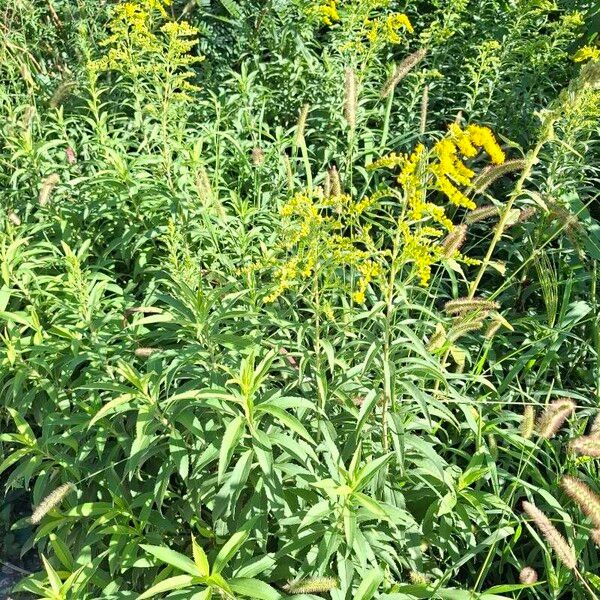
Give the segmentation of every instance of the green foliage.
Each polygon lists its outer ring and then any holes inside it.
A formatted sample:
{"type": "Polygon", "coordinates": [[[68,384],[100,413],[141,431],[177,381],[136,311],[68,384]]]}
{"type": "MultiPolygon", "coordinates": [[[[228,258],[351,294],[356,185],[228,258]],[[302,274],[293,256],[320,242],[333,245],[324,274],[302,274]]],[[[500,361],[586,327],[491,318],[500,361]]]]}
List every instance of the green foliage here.
{"type": "Polygon", "coordinates": [[[598,531],[558,484],[566,474],[599,489],[595,422],[586,439],[589,457],[569,446],[596,416],[600,387],[598,174],[600,101],[598,60],[572,61],[579,48],[594,45],[595,2],[467,0],[414,2],[297,0],[94,3],[86,0],[0,1],[5,24],[0,27],[0,192],[0,470],[4,507],[0,508],[0,558],[16,563],[19,553],[40,555],[41,570],[22,579],[17,591],[48,599],[211,598],[416,599],[593,598],[600,593],[598,531]],[[523,499],[543,510],[576,553],[576,569],[561,563],[546,531],[523,514],[523,499]],[[549,411],[554,436],[541,436],[520,425],[526,405],[549,411]],[[567,398],[577,408],[554,415],[554,401],[567,398]],[[537,570],[539,582],[519,581],[524,566],[537,570]]]}

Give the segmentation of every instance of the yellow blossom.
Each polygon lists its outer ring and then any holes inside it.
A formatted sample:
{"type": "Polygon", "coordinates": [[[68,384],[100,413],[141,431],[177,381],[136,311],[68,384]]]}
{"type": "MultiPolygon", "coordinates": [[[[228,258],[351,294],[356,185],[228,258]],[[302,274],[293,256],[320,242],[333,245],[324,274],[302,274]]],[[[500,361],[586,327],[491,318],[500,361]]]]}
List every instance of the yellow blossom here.
{"type": "Polygon", "coordinates": [[[586,45],[579,49],[572,57],[573,61],[578,62],[582,62],[588,60],[593,60],[595,61],[600,60],[600,48],[594,46],[586,45]]]}

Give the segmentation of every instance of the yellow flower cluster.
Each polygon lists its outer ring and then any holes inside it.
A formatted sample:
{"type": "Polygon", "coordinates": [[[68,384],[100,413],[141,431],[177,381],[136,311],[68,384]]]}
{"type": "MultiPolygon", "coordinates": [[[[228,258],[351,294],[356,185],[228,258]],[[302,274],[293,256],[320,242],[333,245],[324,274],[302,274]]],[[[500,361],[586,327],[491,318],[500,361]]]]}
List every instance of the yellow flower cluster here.
{"type": "Polygon", "coordinates": [[[101,45],[108,48],[107,54],[102,58],[92,61],[89,65],[90,70],[95,73],[112,70],[135,77],[149,75],[159,79],[163,83],[175,90],[174,97],[189,100],[185,92],[196,89],[188,80],[194,75],[187,67],[202,61],[204,57],[194,56],[189,53],[197,44],[198,30],[185,21],[177,22],[169,20],[165,8],[171,0],[137,0],[119,4],[114,7],[109,25],[110,35],[102,41],[101,45]],[[160,26],[160,21],[168,20],[160,26]]]}
{"type": "Polygon", "coordinates": [[[338,24],[345,40],[339,49],[343,52],[349,51],[359,55],[364,54],[387,43],[398,44],[402,42],[404,33],[410,33],[414,31],[411,23],[407,15],[403,13],[390,13],[374,15],[374,11],[379,11],[386,8],[390,5],[390,0],[313,0],[307,12],[310,17],[314,17],[319,22],[330,27],[338,24]]]}
{"type": "Polygon", "coordinates": [[[468,264],[475,263],[456,250],[450,253],[439,240],[443,231],[427,224],[428,220],[451,233],[455,226],[447,216],[444,208],[427,200],[428,192],[433,189],[442,191],[451,204],[472,210],[476,208],[475,203],[462,192],[460,187],[470,186],[476,173],[462,161],[475,157],[484,149],[493,164],[502,164],[505,160],[505,155],[489,128],[473,124],[463,129],[457,123],[449,127],[449,134],[436,143],[429,153],[423,144],[418,144],[410,155],[392,153],[379,158],[366,167],[370,170],[383,168],[390,169],[400,168],[397,180],[403,191],[406,211],[398,224],[403,241],[402,261],[413,264],[421,285],[427,285],[430,279],[432,265],[442,259],[452,259],[468,264]]]}
{"type": "Polygon", "coordinates": [[[402,13],[394,13],[372,20],[366,19],[365,24],[367,30],[366,37],[371,43],[375,43],[382,40],[382,41],[393,44],[399,44],[403,39],[399,32],[406,31],[412,34],[414,30],[407,15],[402,13]]]}
{"type": "Polygon", "coordinates": [[[331,26],[336,22],[340,20],[340,16],[338,11],[337,0],[328,0],[324,3],[322,3],[313,8],[312,13],[316,15],[320,19],[322,23],[326,25],[331,26]]]}
{"type": "Polygon", "coordinates": [[[425,227],[412,231],[406,222],[400,222],[399,227],[403,239],[402,260],[405,264],[414,263],[415,271],[421,285],[426,286],[430,280],[433,265],[443,258],[443,250],[440,244],[436,241],[442,234],[442,232],[432,227],[425,227]]]}
{"type": "Polygon", "coordinates": [[[355,302],[364,302],[366,290],[370,283],[383,272],[376,258],[384,255],[375,248],[367,227],[361,227],[358,223],[358,218],[363,212],[377,203],[382,194],[377,193],[357,201],[347,194],[325,196],[320,188],[311,191],[303,191],[296,194],[282,206],[280,213],[283,218],[279,247],[288,257],[283,260],[268,260],[265,266],[272,268],[275,285],[264,300],[271,303],[289,289],[318,273],[320,277],[337,276],[336,273],[349,270],[356,276],[355,286],[351,292],[355,302]]]}
{"type": "Polygon", "coordinates": [[[381,265],[372,260],[368,259],[358,265],[357,269],[361,276],[358,282],[357,288],[353,295],[353,300],[362,305],[365,301],[365,293],[369,284],[376,278],[382,275],[382,270],[381,265]]]}
{"type": "Polygon", "coordinates": [[[587,60],[591,60],[596,61],[600,60],[600,48],[594,46],[586,45],[581,48],[573,55],[572,59],[576,62],[583,62],[587,60]]]}
{"type": "Polygon", "coordinates": [[[433,151],[438,161],[429,167],[436,179],[437,188],[444,193],[452,204],[472,210],[476,208],[475,203],[464,194],[457,186],[466,186],[470,185],[475,175],[474,171],[465,165],[460,156],[473,159],[481,149],[485,150],[493,164],[502,164],[505,160],[505,155],[489,128],[476,125],[469,125],[464,131],[456,123],[450,126],[450,136],[442,139],[435,145],[433,151]]]}

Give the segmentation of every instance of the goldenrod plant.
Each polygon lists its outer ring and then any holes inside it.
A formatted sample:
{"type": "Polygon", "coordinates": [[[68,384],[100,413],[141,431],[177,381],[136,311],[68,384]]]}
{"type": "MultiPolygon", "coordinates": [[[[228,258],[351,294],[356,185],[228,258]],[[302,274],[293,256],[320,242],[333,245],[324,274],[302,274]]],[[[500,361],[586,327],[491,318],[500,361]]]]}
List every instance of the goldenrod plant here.
{"type": "Polygon", "coordinates": [[[134,0],[105,3],[86,0],[0,0],[0,598],[7,570],[21,578],[11,595],[59,600],[192,599],[471,600],[580,600],[599,598],[600,321],[598,317],[600,72],[597,3],[590,0],[414,0],[134,0]]]}

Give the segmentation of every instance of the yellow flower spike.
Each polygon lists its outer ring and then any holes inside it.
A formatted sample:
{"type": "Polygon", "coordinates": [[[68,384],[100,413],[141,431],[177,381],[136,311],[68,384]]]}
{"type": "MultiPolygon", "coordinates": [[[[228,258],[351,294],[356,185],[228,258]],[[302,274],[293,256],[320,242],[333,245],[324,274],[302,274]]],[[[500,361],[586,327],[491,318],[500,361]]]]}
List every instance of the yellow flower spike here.
{"type": "Polygon", "coordinates": [[[457,206],[466,208],[472,210],[476,209],[476,204],[462,193],[444,174],[438,177],[437,183],[440,189],[448,198],[451,203],[457,206]]]}
{"type": "Polygon", "coordinates": [[[595,61],[600,60],[600,48],[588,45],[581,47],[572,57],[573,62],[583,62],[587,60],[591,60],[595,61]]]}
{"type": "Polygon", "coordinates": [[[472,144],[468,135],[462,130],[458,124],[454,123],[450,125],[449,130],[456,144],[462,155],[468,158],[474,158],[478,153],[478,149],[472,144]]]}
{"type": "Polygon", "coordinates": [[[466,130],[466,132],[473,144],[485,150],[494,164],[502,164],[506,159],[505,155],[496,140],[491,130],[487,127],[476,125],[469,125],[466,130]]]}

